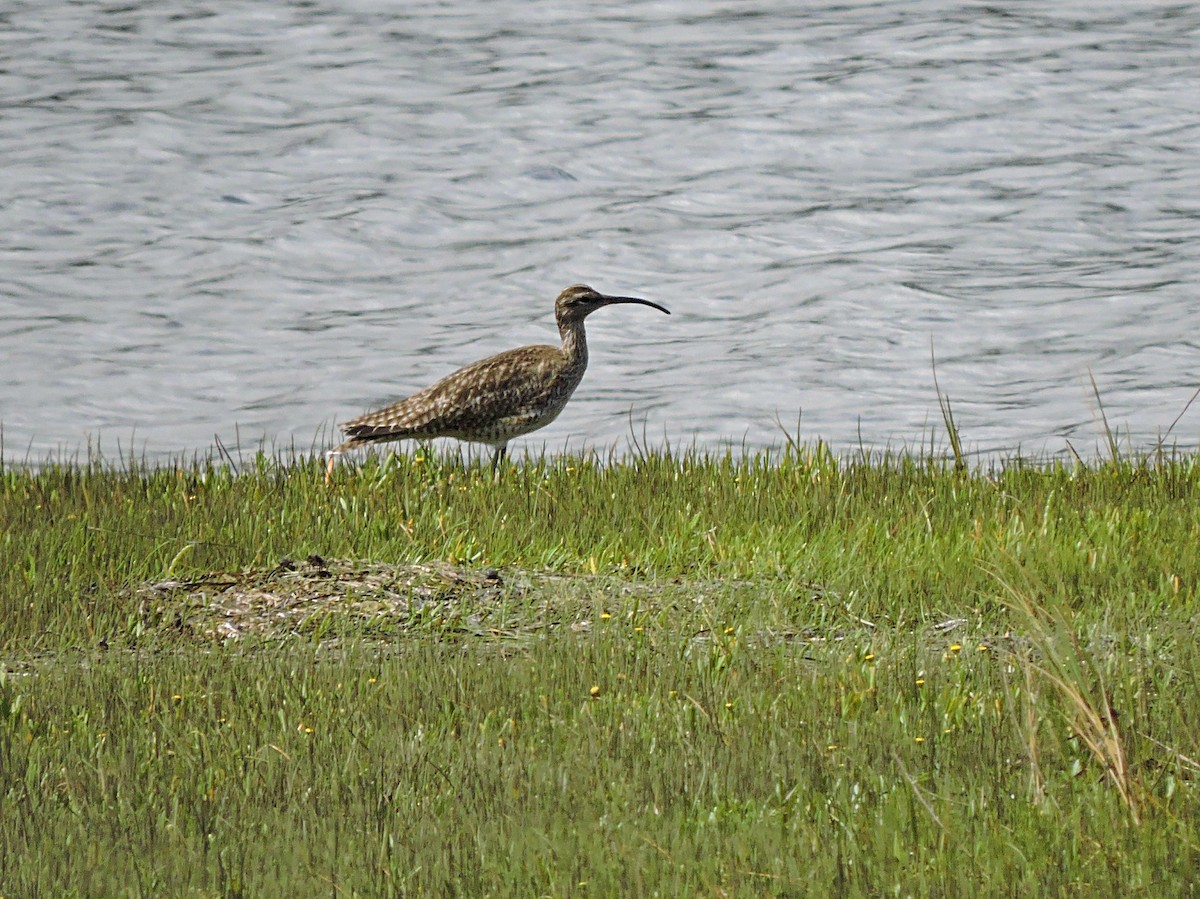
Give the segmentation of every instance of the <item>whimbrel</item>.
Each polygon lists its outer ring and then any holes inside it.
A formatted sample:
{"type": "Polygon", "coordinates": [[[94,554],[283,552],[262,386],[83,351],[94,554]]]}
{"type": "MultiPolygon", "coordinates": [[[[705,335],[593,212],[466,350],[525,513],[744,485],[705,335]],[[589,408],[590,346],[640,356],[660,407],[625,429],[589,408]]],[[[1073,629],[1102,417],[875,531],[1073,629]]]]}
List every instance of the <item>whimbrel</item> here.
{"type": "Polygon", "coordinates": [[[372,443],[415,438],[453,437],[463,441],[490,444],[494,449],[492,467],[494,472],[505,455],[509,440],[548,425],[556,419],[582,379],[589,359],[583,319],[601,307],[616,304],[641,304],[669,314],[665,307],[641,298],[602,295],[586,285],[574,285],[562,291],[555,301],[555,315],[562,342],[560,347],[533,345],[506,351],[465,366],[407,398],[341,425],[348,439],[328,453],[326,481],[330,481],[338,456],[349,449],[372,443]]]}

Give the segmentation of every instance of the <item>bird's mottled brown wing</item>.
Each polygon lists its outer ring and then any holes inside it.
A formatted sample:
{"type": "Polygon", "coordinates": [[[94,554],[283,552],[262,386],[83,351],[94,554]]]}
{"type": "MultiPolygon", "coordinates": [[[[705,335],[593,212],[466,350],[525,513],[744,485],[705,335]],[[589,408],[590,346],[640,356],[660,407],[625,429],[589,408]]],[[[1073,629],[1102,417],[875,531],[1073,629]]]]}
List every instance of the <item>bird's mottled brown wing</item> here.
{"type": "Polygon", "coordinates": [[[538,345],[507,351],[471,364],[443,378],[429,387],[405,399],[342,425],[343,430],[354,442],[369,442],[428,436],[448,436],[484,442],[498,441],[523,420],[533,421],[542,416],[548,408],[564,403],[579,381],[564,383],[565,358],[559,348],[538,345]]]}

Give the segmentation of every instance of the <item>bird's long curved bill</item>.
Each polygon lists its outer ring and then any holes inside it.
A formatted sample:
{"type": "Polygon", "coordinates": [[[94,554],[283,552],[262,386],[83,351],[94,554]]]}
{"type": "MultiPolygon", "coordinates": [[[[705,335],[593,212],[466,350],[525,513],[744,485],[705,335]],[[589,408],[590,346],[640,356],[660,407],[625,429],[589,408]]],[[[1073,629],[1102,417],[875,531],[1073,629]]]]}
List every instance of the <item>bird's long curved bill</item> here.
{"type": "Polygon", "coordinates": [[[612,304],[636,304],[648,306],[656,309],[666,314],[670,314],[669,310],[658,304],[641,298],[618,296],[603,296],[604,303],[607,305],[612,304]]]}

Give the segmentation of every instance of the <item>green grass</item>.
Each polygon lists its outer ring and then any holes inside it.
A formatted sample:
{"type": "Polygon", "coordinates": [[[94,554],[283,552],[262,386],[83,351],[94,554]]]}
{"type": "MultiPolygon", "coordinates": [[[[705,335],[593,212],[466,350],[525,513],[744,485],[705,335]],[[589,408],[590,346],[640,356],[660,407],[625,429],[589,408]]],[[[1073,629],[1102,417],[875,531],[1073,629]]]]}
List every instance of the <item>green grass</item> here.
{"type": "Polygon", "coordinates": [[[577,457],[531,461],[492,477],[426,451],[343,468],[327,490],[319,460],[283,465],[263,456],[238,474],[212,463],[119,471],[96,465],[0,470],[0,896],[560,896],[1195,895],[1200,859],[1200,657],[1195,586],[1200,575],[1200,458],[1114,459],[1098,465],[1011,462],[986,472],[912,455],[843,460],[818,447],[742,457],[658,453],[612,463],[577,457]]]}

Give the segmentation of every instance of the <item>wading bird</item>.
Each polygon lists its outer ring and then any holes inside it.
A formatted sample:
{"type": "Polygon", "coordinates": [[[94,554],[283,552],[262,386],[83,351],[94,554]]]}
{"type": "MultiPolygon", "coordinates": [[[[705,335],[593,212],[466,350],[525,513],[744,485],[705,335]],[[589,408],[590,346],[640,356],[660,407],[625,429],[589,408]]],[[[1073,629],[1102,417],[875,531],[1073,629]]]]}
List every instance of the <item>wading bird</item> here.
{"type": "Polygon", "coordinates": [[[545,426],[556,419],[580,383],[589,360],[583,319],[604,306],[619,304],[641,304],[670,315],[665,307],[641,298],[604,295],[585,285],[574,285],[561,292],[555,301],[555,314],[562,346],[532,345],[506,351],[465,366],[415,394],[379,410],[365,414],[340,426],[349,439],[327,453],[326,481],[330,482],[338,457],[345,451],[368,444],[415,438],[453,437],[463,441],[490,444],[494,449],[492,468],[495,473],[510,440],[545,426]]]}

